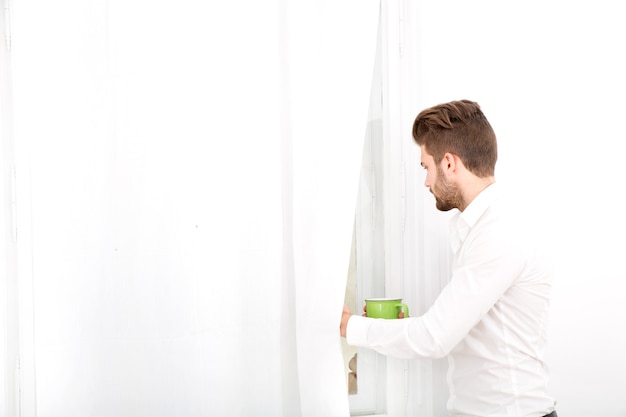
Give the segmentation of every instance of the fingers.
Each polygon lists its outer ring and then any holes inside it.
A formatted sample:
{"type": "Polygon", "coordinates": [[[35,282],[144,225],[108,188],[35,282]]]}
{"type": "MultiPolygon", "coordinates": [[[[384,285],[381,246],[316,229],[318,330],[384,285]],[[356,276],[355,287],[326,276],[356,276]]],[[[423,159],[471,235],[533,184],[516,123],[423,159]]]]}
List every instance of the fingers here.
{"type": "Polygon", "coordinates": [[[344,305],[342,316],[340,323],[340,334],[342,337],[346,337],[348,319],[349,320],[351,316],[351,313],[347,305],[344,305]]]}

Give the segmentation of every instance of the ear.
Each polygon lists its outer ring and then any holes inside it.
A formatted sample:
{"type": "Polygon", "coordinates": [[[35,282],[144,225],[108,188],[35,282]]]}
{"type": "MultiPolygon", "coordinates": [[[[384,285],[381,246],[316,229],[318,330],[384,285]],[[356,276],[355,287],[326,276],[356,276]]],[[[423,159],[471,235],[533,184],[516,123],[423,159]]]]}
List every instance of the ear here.
{"type": "Polygon", "coordinates": [[[458,169],[460,162],[460,160],[457,155],[450,153],[445,153],[443,157],[441,162],[441,166],[444,171],[449,173],[454,172],[458,169]]]}

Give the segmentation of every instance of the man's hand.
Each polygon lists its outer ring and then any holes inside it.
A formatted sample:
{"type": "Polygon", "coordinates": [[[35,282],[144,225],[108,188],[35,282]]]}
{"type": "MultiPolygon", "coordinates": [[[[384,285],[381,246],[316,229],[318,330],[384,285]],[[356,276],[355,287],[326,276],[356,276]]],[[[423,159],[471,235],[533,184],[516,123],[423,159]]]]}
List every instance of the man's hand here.
{"type": "Polygon", "coordinates": [[[352,315],[347,305],[344,305],[340,326],[340,335],[345,338],[346,336],[347,327],[348,321],[352,315]]]}

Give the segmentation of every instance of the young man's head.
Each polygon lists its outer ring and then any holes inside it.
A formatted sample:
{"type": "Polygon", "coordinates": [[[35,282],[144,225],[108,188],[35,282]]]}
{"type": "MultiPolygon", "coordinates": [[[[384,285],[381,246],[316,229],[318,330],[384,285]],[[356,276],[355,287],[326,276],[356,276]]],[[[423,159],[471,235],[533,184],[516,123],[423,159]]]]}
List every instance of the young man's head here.
{"type": "Polygon", "coordinates": [[[438,210],[445,211],[455,208],[463,210],[475,195],[476,186],[485,181],[493,179],[497,157],[497,145],[495,133],[477,103],[467,100],[461,100],[442,104],[424,110],[416,117],[413,127],[413,137],[422,150],[422,165],[428,172],[425,184],[435,196],[438,210]]]}

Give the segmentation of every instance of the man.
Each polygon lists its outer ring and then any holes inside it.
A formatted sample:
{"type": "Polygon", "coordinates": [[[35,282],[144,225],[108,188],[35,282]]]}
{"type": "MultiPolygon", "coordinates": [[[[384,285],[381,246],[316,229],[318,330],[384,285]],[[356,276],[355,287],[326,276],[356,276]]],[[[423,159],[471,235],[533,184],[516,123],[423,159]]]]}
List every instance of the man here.
{"type": "Polygon", "coordinates": [[[450,224],[452,247],[454,258],[451,280],[428,311],[419,317],[396,320],[383,320],[352,315],[345,306],[340,325],[340,332],[350,345],[370,348],[384,354],[402,358],[433,358],[448,357],[449,411],[458,417],[556,417],[555,402],[547,392],[548,372],[543,361],[552,275],[550,265],[538,250],[532,234],[527,233],[523,218],[515,218],[501,205],[494,175],[497,156],[497,144],[495,134],[477,103],[462,99],[423,110],[416,118],[413,127],[413,137],[421,150],[421,165],[427,170],[425,184],[435,197],[437,209],[444,211],[458,209],[450,224]]]}

